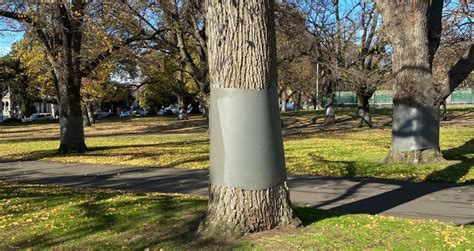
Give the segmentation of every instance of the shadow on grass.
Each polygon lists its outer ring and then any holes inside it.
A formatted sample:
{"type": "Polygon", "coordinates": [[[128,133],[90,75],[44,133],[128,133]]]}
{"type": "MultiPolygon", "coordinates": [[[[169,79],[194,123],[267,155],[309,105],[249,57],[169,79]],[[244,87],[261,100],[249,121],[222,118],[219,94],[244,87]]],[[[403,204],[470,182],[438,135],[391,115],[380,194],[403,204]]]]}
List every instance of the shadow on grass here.
{"type": "Polygon", "coordinates": [[[316,209],[312,207],[294,207],[294,212],[296,215],[301,221],[303,225],[303,226],[307,226],[317,222],[320,221],[327,219],[344,215],[346,215],[346,213],[338,212],[335,211],[325,210],[316,209]]]}
{"type": "Polygon", "coordinates": [[[195,248],[212,247],[216,248],[224,244],[228,246],[233,244],[223,240],[198,238],[195,233],[204,215],[206,201],[198,198],[186,198],[158,195],[147,196],[135,195],[130,199],[120,199],[123,193],[112,191],[95,191],[91,189],[77,189],[50,187],[40,187],[20,185],[0,187],[0,200],[5,200],[13,198],[17,201],[29,203],[30,207],[24,211],[16,211],[17,207],[11,212],[5,212],[18,215],[31,214],[40,208],[43,212],[48,211],[55,211],[45,223],[55,224],[58,228],[49,229],[43,227],[41,222],[35,222],[8,230],[17,237],[0,244],[2,248],[50,248],[54,247],[106,249],[114,249],[126,246],[138,250],[142,250],[148,247],[184,247],[195,248]]]}
{"type": "MultiPolygon", "coordinates": [[[[441,170],[431,173],[426,179],[426,181],[440,181],[457,182],[468,173],[474,166],[474,158],[468,157],[465,155],[474,153],[474,139],[472,139],[467,142],[461,146],[444,151],[443,152],[443,156],[448,160],[457,160],[461,162],[451,165],[441,170]]],[[[474,183],[474,178],[464,182],[468,183],[474,183]]]]}
{"type": "MultiPolygon", "coordinates": [[[[209,140],[203,139],[204,140],[181,141],[160,143],[148,144],[119,145],[107,146],[89,147],[89,150],[83,153],[76,153],[65,155],[58,155],[56,150],[45,150],[35,151],[28,153],[24,155],[20,158],[16,160],[1,160],[0,162],[7,162],[20,160],[23,161],[40,160],[45,158],[56,157],[84,156],[98,157],[109,156],[116,156],[116,154],[111,154],[102,151],[114,150],[119,149],[135,149],[150,147],[176,147],[192,145],[201,144],[209,144],[209,140]]],[[[174,167],[171,165],[177,165],[192,162],[196,162],[207,160],[207,157],[194,157],[192,158],[185,158],[185,160],[178,161],[166,166],[167,167],[174,167]]],[[[131,150],[129,154],[135,155],[142,158],[145,157],[155,157],[159,155],[158,153],[152,153],[146,154],[142,153],[135,153],[131,150]]],[[[124,153],[120,153],[121,156],[124,153]]]]}

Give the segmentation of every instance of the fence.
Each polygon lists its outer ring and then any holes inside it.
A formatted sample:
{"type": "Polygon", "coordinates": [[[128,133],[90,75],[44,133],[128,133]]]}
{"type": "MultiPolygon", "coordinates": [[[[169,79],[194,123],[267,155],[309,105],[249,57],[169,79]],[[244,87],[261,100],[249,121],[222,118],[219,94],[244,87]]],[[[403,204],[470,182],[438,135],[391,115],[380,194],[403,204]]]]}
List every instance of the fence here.
{"type": "MultiPolygon", "coordinates": [[[[447,99],[447,104],[474,104],[474,88],[465,88],[467,89],[458,90],[454,91],[447,99]]],[[[370,105],[392,105],[393,95],[393,90],[377,90],[369,101],[370,105]]],[[[355,92],[346,91],[336,92],[335,103],[337,105],[357,105],[357,98],[355,92]]]]}

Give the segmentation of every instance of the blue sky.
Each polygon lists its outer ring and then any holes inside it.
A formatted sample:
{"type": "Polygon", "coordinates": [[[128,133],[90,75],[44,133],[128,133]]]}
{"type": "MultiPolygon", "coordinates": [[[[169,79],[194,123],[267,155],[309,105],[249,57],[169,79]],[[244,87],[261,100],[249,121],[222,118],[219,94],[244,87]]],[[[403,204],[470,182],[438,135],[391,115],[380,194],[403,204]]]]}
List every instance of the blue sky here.
{"type": "Polygon", "coordinates": [[[7,54],[10,52],[12,44],[16,41],[20,40],[23,36],[23,33],[17,32],[6,33],[8,34],[2,33],[0,36],[0,56],[2,56],[7,54]]]}
{"type": "Polygon", "coordinates": [[[6,55],[10,52],[12,44],[22,38],[24,34],[24,32],[15,32],[7,31],[11,29],[11,27],[5,23],[3,23],[3,20],[0,20],[0,56],[6,55]]]}

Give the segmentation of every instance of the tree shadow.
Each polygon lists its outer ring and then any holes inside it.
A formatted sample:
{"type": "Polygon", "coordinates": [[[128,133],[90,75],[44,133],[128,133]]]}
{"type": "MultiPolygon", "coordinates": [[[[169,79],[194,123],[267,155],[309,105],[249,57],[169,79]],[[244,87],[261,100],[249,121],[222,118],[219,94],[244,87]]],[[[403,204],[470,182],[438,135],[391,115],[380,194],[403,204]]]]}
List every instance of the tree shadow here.
{"type": "MultiPolygon", "coordinates": [[[[35,192],[33,187],[25,189],[31,192],[14,193],[15,199],[25,199],[31,203],[44,205],[44,210],[51,210],[78,201],[82,201],[66,211],[59,210],[53,217],[60,217],[55,219],[60,220],[57,224],[67,226],[64,230],[46,230],[39,232],[33,231],[38,225],[22,227],[31,228],[14,241],[9,243],[9,248],[57,248],[61,249],[62,246],[72,248],[90,248],[97,244],[95,248],[104,246],[100,232],[112,234],[109,240],[112,244],[111,249],[115,249],[126,246],[133,247],[133,249],[142,250],[148,247],[159,247],[163,244],[171,246],[197,248],[216,248],[224,245],[234,247],[233,243],[211,238],[204,240],[195,235],[198,226],[204,216],[205,200],[196,198],[176,198],[172,196],[163,196],[141,197],[131,200],[114,200],[120,197],[121,192],[97,192],[91,189],[80,190],[64,188],[60,189],[54,188],[49,192],[48,188],[42,188],[40,192],[35,192]],[[149,205],[140,211],[135,210],[135,206],[143,204],[149,205]],[[74,220],[68,220],[69,217],[80,218],[80,223],[74,225],[74,220]],[[111,207],[119,208],[120,212],[111,211],[111,207]],[[97,240],[90,238],[99,233],[97,240]],[[135,231],[140,231],[139,233],[131,234],[135,231]],[[121,239],[116,239],[112,237],[117,236],[121,239]]],[[[8,199],[11,192],[3,191],[0,195],[0,199],[8,199]]],[[[30,210],[21,213],[34,213],[35,208],[31,206],[30,210]]],[[[20,184],[18,188],[24,190],[20,184]]]]}
{"type": "MultiPolygon", "coordinates": [[[[474,138],[464,143],[462,146],[449,149],[443,152],[443,156],[448,160],[456,160],[461,162],[449,166],[441,170],[432,173],[426,177],[425,181],[440,181],[457,182],[469,172],[474,166],[474,158],[468,157],[466,155],[474,153],[474,138]]],[[[469,180],[465,181],[465,183],[474,183],[474,178],[469,180]]]]}
{"type": "MultiPolygon", "coordinates": [[[[108,154],[104,151],[110,150],[123,149],[135,149],[150,147],[177,147],[189,145],[205,144],[209,144],[209,139],[197,139],[195,140],[180,141],[170,142],[156,143],[146,144],[140,144],[104,146],[90,147],[87,152],[83,153],[75,153],[64,155],[58,155],[57,150],[45,150],[33,151],[28,153],[21,157],[14,160],[4,159],[0,161],[1,162],[29,161],[34,160],[40,160],[45,158],[58,157],[85,156],[94,156],[98,157],[109,156],[117,156],[117,154],[108,154]]],[[[172,164],[180,164],[187,163],[195,161],[202,161],[207,159],[204,157],[196,157],[188,160],[178,161],[172,164]]],[[[138,157],[155,157],[159,155],[159,153],[151,153],[147,154],[141,153],[136,153],[138,157]]],[[[132,150],[129,154],[135,154],[132,150]]],[[[171,164],[166,167],[172,167],[171,164]]]]}
{"type": "Polygon", "coordinates": [[[331,218],[347,215],[348,213],[341,212],[330,210],[325,210],[317,209],[314,207],[293,207],[294,212],[296,216],[300,219],[304,227],[320,221],[331,218]]]}

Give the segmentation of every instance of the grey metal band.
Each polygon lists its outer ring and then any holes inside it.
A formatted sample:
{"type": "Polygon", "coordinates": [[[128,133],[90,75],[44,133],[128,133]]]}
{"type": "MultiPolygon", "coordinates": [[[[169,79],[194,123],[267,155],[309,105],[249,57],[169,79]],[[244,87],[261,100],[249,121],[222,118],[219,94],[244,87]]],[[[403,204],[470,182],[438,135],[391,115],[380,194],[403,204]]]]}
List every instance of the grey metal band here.
{"type": "Polygon", "coordinates": [[[364,122],[368,123],[372,122],[371,121],[370,113],[363,110],[359,110],[359,119],[360,117],[363,121],[364,119],[364,122]]]}
{"type": "Polygon", "coordinates": [[[335,116],[335,113],[334,106],[329,106],[327,107],[326,108],[325,115],[328,116],[335,116]]]}
{"type": "Polygon", "coordinates": [[[439,118],[438,109],[435,107],[409,107],[405,105],[399,105],[394,107],[393,123],[392,128],[392,145],[402,152],[415,150],[435,148],[439,148],[439,118]]]}
{"type": "Polygon", "coordinates": [[[225,88],[211,88],[210,122],[210,139],[211,143],[210,156],[210,182],[215,185],[254,190],[263,190],[272,187],[285,181],[287,176],[286,172],[281,131],[281,125],[278,104],[278,96],[276,88],[265,90],[249,90],[225,88]]]}
{"type": "Polygon", "coordinates": [[[83,118],[82,116],[80,117],[68,117],[70,118],[60,117],[60,120],[59,118],[60,125],[61,143],[67,144],[71,144],[80,143],[82,142],[84,138],[83,123],[83,118]]]}

